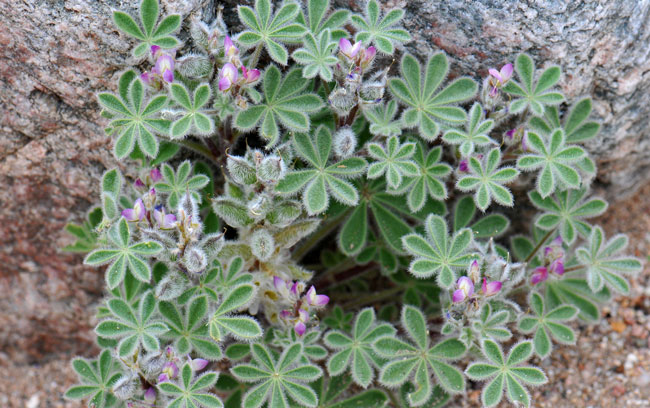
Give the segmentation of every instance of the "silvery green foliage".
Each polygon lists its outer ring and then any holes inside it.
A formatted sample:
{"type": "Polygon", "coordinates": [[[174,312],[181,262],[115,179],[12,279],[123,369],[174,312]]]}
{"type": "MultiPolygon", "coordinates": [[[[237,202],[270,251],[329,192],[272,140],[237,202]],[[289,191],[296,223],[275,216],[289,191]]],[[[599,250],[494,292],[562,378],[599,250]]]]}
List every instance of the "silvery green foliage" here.
{"type": "Polygon", "coordinates": [[[584,97],[565,110],[562,93],[554,91],[562,78],[559,66],[537,71],[531,58],[524,54],[484,78],[480,95],[475,78],[463,77],[444,83],[450,68],[443,52],[422,60],[398,50],[411,36],[399,26],[404,12],[369,0],[361,16],[346,10],[331,10],[327,0],[273,2],[256,0],[253,5],[218,11],[214,21],[202,22],[198,10],[184,26],[180,15],[161,16],[157,0],[142,0],[137,18],[116,10],[113,18],[119,30],[133,37],[138,66],[119,75],[116,92],[97,95],[119,160],[129,164],[127,173],[108,168],[101,180],[99,204],[82,224],[65,226],[76,240],[64,250],[86,253],[85,264],[106,267],[107,299],[98,307],[96,333],[101,352],[97,360],[74,359],[72,365],[80,381],[66,392],[67,399],[86,399],[92,408],[190,407],[275,408],[444,407],[466,390],[467,380],[482,382],[482,405],[504,406],[504,395],[515,406],[534,406],[527,388],[548,381],[541,369],[526,365],[533,353],[543,360],[553,353],[553,343],[573,345],[578,334],[566,323],[575,318],[594,323],[601,317],[599,307],[616,293],[630,293],[627,276],[643,269],[640,261],[625,254],[628,238],[616,234],[607,241],[603,229],[586,221],[604,213],[608,203],[588,193],[597,168],[581,144],[595,137],[601,125],[589,120],[591,101],[584,97]],[[509,208],[507,215],[532,217],[511,223],[507,216],[495,211],[495,203],[509,208]],[[183,45],[173,36],[182,25],[190,31],[183,45]],[[238,18],[245,31],[232,33],[228,17],[238,18]],[[377,54],[400,60],[399,69],[390,70],[390,59],[377,54]]]}

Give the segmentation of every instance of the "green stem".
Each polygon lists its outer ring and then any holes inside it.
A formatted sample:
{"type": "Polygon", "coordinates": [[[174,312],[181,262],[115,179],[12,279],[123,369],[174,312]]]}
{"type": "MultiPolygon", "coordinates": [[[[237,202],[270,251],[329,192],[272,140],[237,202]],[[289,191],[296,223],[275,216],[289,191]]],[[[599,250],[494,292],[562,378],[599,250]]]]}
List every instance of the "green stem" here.
{"type": "Polygon", "coordinates": [[[200,154],[213,161],[216,159],[216,158],[211,151],[207,146],[198,142],[194,142],[190,140],[169,140],[172,142],[179,145],[187,148],[200,154]]]}
{"type": "Polygon", "coordinates": [[[585,268],[585,266],[581,265],[575,265],[577,266],[568,267],[570,268],[565,268],[564,273],[580,270],[585,268]]]}
{"type": "Polygon", "coordinates": [[[255,68],[258,63],[260,57],[263,44],[264,43],[259,43],[256,47],[249,61],[249,70],[255,68]]]}
{"type": "Polygon", "coordinates": [[[355,307],[362,306],[370,303],[389,298],[400,292],[403,288],[396,286],[391,288],[365,296],[360,297],[350,302],[346,303],[341,307],[344,309],[349,309],[355,307]]]}
{"type": "Polygon", "coordinates": [[[393,390],[388,389],[384,389],[387,393],[394,408],[398,408],[400,405],[398,402],[397,398],[394,393],[393,390]]]}
{"type": "Polygon", "coordinates": [[[313,234],[299,247],[293,252],[292,258],[295,260],[300,260],[307,253],[322,239],[329,234],[332,230],[336,228],[341,221],[350,213],[352,209],[348,209],[338,216],[332,219],[324,224],[313,234]]]}
{"type": "Polygon", "coordinates": [[[544,244],[549,237],[555,232],[555,227],[547,232],[533,250],[527,257],[524,261],[524,263],[528,263],[536,254],[538,251],[544,244]]]}

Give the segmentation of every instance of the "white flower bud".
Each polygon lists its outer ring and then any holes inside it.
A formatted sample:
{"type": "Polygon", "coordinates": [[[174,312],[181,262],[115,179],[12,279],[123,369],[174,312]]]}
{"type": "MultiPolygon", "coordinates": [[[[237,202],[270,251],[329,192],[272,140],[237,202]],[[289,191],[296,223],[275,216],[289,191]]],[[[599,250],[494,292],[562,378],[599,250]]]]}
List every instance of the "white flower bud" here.
{"type": "Polygon", "coordinates": [[[116,381],[112,387],[112,392],[114,396],[121,400],[126,400],[130,398],[135,394],[136,390],[136,378],[129,374],[128,374],[121,377],[116,381]]]}
{"type": "Polygon", "coordinates": [[[355,133],[350,127],[346,126],[337,131],[334,136],[333,144],[334,152],[338,158],[346,158],[350,156],[355,152],[357,143],[357,139],[355,133]]]}
{"type": "Polygon", "coordinates": [[[207,266],[207,257],[203,250],[196,247],[192,247],[186,250],[182,262],[188,272],[196,274],[203,272],[207,266]]]}
{"type": "Polygon", "coordinates": [[[253,233],[250,238],[250,245],[253,255],[257,257],[260,261],[266,261],[270,259],[273,254],[275,250],[275,244],[273,236],[265,229],[259,229],[253,233]]]}
{"type": "Polygon", "coordinates": [[[267,183],[276,182],[282,179],[286,172],[286,166],[284,162],[281,157],[274,155],[268,156],[263,159],[257,168],[257,176],[260,181],[267,183]]]}

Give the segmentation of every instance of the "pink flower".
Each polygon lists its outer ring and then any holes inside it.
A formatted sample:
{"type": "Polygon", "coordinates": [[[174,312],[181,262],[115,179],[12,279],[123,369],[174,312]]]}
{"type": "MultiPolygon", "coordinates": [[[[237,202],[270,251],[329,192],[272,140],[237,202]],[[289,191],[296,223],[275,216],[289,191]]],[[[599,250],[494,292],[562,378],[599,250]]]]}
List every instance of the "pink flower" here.
{"type": "Polygon", "coordinates": [[[464,276],[459,278],[456,285],[458,289],[454,291],[452,297],[452,301],[455,303],[459,303],[464,301],[474,293],[474,284],[470,278],[464,276]]]}
{"type": "Polygon", "coordinates": [[[209,363],[209,361],[204,359],[198,358],[191,360],[191,365],[193,370],[198,371],[199,371],[205,368],[209,363]]]}
{"type": "Polygon", "coordinates": [[[298,336],[303,336],[306,331],[306,326],[303,322],[299,321],[294,325],[294,330],[298,336]]]}
{"type": "Polygon", "coordinates": [[[226,35],[224,41],[224,56],[229,60],[239,55],[239,50],[233,43],[230,37],[226,35]]]}
{"type": "Polygon", "coordinates": [[[150,174],[151,181],[155,183],[163,179],[161,172],[158,168],[153,168],[155,169],[151,169],[150,174]]]}
{"type": "Polygon", "coordinates": [[[161,76],[165,82],[172,83],[174,80],[174,60],[172,56],[168,54],[161,54],[156,61],[155,67],[152,69],[152,73],[156,74],[161,76]]]}
{"type": "Polygon", "coordinates": [[[140,178],[137,178],[135,182],[134,183],[134,187],[137,189],[141,189],[145,187],[145,185],[140,178]]]}
{"type": "Polygon", "coordinates": [[[160,229],[171,229],[175,227],[177,219],[174,214],[166,214],[164,208],[160,205],[155,208],[153,214],[154,219],[157,223],[160,229]]]}
{"type": "Polygon", "coordinates": [[[521,146],[522,151],[525,152],[529,151],[527,143],[527,132],[524,132],[524,136],[522,137],[521,146]]]}
{"type": "Polygon", "coordinates": [[[175,363],[171,362],[168,362],[163,365],[162,373],[159,375],[158,380],[159,383],[169,381],[174,378],[178,375],[179,370],[175,363]]]}
{"type": "Polygon", "coordinates": [[[477,260],[474,260],[471,264],[468,271],[468,276],[472,281],[473,282],[478,282],[480,279],[480,268],[479,264],[477,260]]]}
{"type": "Polygon", "coordinates": [[[492,86],[490,93],[490,97],[496,97],[498,93],[498,89],[502,87],[512,77],[513,71],[513,64],[505,64],[499,72],[494,68],[489,69],[489,73],[492,78],[490,78],[490,83],[492,86]]]}
{"type": "Polygon", "coordinates": [[[376,55],[376,48],[373,46],[371,46],[366,49],[362,49],[361,52],[361,66],[364,68],[370,65],[374,59],[376,55]]]}
{"type": "Polygon", "coordinates": [[[148,388],[144,395],[145,402],[146,401],[150,403],[154,402],[156,398],[156,393],[154,387],[149,387],[151,388],[148,388]]]}
{"type": "Polygon", "coordinates": [[[256,69],[249,70],[244,66],[242,64],[242,76],[245,81],[246,85],[254,82],[260,77],[260,71],[256,69]]]}
{"type": "Polygon", "coordinates": [[[500,86],[504,85],[512,76],[513,72],[513,65],[509,63],[501,67],[500,72],[493,68],[489,69],[489,74],[498,81],[499,85],[500,86]]]}
{"type": "Polygon", "coordinates": [[[150,49],[151,54],[154,59],[155,59],[158,57],[162,54],[162,50],[160,46],[156,45],[152,45],[150,49]]]}
{"type": "Polygon", "coordinates": [[[276,290],[276,291],[280,291],[287,288],[287,283],[281,278],[277,276],[274,276],[273,279],[273,283],[276,290]]]}
{"type": "Polygon", "coordinates": [[[219,77],[218,85],[220,91],[228,91],[237,80],[239,75],[238,70],[232,63],[225,63],[220,72],[219,77]]]}
{"type": "Polygon", "coordinates": [[[320,295],[316,294],[315,286],[311,286],[307,293],[306,294],[307,303],[311,306],[325,306],[329,301],[329,297],[325,295],[320,295]]]}
{"type": "Polygon", "coordinates": [[[492,296],[496,294],[501,290],[502,286],[502,282],[498,281],[493,281],[488,283],[486,279],[485,278],[483,279],[482,288],[483,294],[486,296],[492,296]]]}
{"type": "Polygon", "coordinates": [[[517,131],[517,127],[506,132],[506,136],[511,142],[514,138],[515,132],[517,131]]]}
{"type": "Polygon", "coordinates": [[[137,199],[132,209],[126,209],[122,211],[121,215],[128,221],[135,222],[143,220],[146,212],[146,210],[142,199],[137,199]]]}
{"type": "Polygon", "coordinates": [[[146,71],[141,74],[140,73],[140,78],[144,83],[148,85],[152,85],[154,81],[153,75],[146,71]]]}
{"type": "Polygon", "coordinates": [[[350,59],[354,59],[360,50],[362,43],[358,41],[356,44],[352,45],[349,40],[345,39],[346,38],[341,38],[339,42],[339,48],[342,54],[350,59]]]}
{"type": "Polygon", "coordinates": [[[536,267],[531,277],[531,285],[535,285],[548,279],[548,270],[545,266],[536,267]]]}
{"type": "Polygon", "coordinates": [[[562,259],[562,257],[551,262],[549,266],[549,271],[558,275],[563,275],[564,273],[564,263],[562,259]]]}

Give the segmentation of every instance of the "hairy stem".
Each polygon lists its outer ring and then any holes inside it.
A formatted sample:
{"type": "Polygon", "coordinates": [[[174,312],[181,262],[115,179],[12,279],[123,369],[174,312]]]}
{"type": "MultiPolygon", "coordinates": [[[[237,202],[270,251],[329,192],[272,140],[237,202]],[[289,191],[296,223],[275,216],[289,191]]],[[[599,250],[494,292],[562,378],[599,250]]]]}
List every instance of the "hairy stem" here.
{"type": "Polygon", "coordinates": [[[539,250],[553,233],[555,232],[555,227],[547,232],[533,250],[526,258],[523,263],[528,263],[536,254],[539,250]]]}
{"type": "Polygon", "coordinates": [[[263,44],[259,43],[256,47],[252,55],[249,60],[249,69],[253,69],[257,66],[260,57],[263,44]]]}
{"type": "Polygon", "coordinates": [[[299,247],[293,252],[292,258],[295,260],[299,260],[307,253],[322,239],[330,233],[333,229],[337,227],[342,220],[350,213],[352,209],[350,208],[345,211],[341,214],[335,217],[321,225],[319,229],[314,233],[299,247]]]}
{"type": "Polygon", "coordinates": [[[396,286],[391,288],[387,289],[364,296],[358,298],[343,305],[343,309],[347,309],[365,305],[381,300],[389,298],[400,292],[403,288],[396,286]]]}

